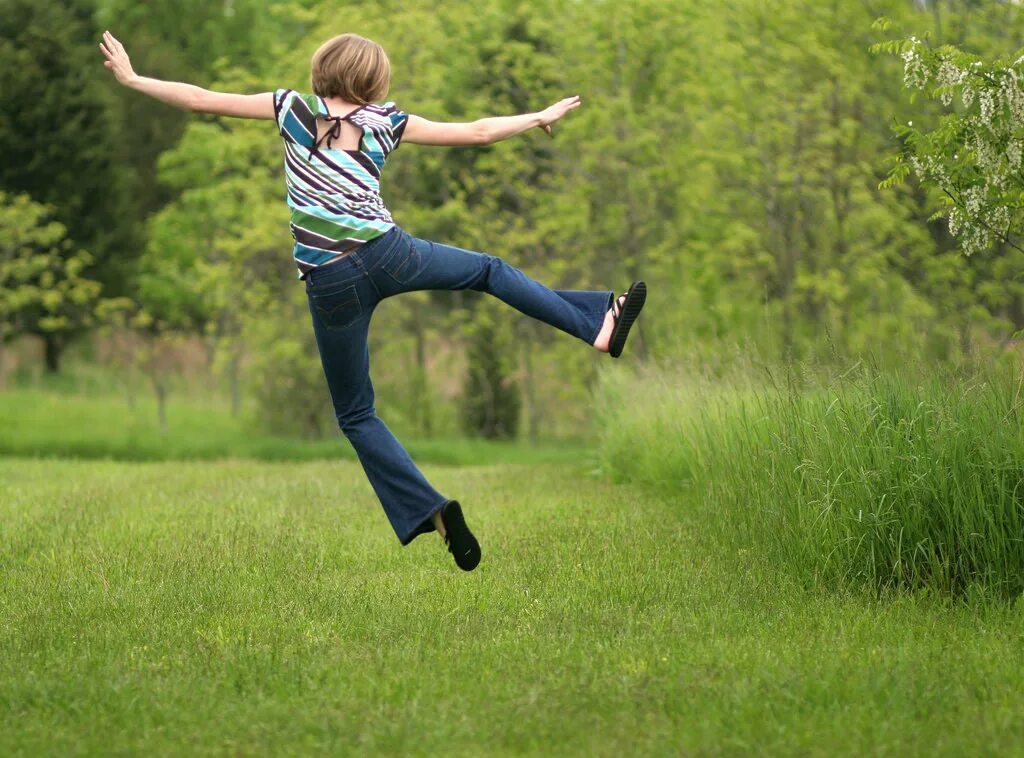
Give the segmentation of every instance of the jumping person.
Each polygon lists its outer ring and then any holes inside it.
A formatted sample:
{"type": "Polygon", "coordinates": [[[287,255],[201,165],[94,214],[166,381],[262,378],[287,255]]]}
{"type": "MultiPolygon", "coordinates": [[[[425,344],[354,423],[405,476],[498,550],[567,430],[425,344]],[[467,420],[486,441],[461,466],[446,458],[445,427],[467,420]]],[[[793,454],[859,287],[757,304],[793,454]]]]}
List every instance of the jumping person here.
{"type": "Polygon", "coordinates": [[[388,155],[402,142],[426,145],[457,146],[492,144],[537,127],[551,135],[551,126],[581,103],[579,96],[564,99],[537,113],[479,119],[470,123],[437,123],[403,112],[392,102],[376,105],[389,93],[391,64],[380,45],[354,34],[342,34],[322,44],[311,60],[311,95],[285,89],[250,95],[220,93],[181,83],[136,76],[123,45],[106,31],[100,46],[107,67],[121,83],[171,105],[192,111],[242,118],[275,120],[284,144],[284,166],[295,261],[305,286],[317,344],[339,426],[352,445],[402,545],[423,533],[438,530],[459,568],[468,571],[479,565],[481,547],[467,525],[460,504],[435,491],[375,411],[374,393],[369,373],[368,328],[374,309],[382,299],[408,291],[471,289],[489,293],[518,310],[578,338],[600,351],[618,357],[647,296],[644,282],[635,282],[616,300],[610,291],[550,290],[497,257],[412,237],[395,224],[379,193],[380,175],[388,155]]]}

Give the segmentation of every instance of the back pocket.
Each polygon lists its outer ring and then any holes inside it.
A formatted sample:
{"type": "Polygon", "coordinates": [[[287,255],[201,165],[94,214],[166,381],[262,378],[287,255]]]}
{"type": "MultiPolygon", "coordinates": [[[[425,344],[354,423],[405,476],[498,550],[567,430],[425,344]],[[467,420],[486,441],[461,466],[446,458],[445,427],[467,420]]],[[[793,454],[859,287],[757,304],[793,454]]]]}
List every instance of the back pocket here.
{"type": "Polygon", "coordinates": [[[398,248],[382,265],[383,269],[399,284],[406,284],[420,272],[420,253],[410,238],[407,244],[401,244],[398,248]]]}
{"type": "Polygon", "coordinates": [[[329,330],[342,329],[350,325],[358,318],[362,311],[361,305],[355,284],[351,284],[335,290],[323,293],[311,293],[311,301],[317,316],[323,326],[329,330]]]}

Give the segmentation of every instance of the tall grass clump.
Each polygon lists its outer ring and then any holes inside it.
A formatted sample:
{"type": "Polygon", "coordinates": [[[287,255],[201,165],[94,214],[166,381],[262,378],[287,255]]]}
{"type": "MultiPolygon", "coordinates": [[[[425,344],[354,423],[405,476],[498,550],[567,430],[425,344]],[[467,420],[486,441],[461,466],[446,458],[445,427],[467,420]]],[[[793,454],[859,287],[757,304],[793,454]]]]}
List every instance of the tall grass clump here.
{"type": "Polygon", "coordinates": [[[714,382],[665,368],[605,374],[599,391],[603,433],[600,449],[604,467],[619,481],[643,482],[680,495],[680,505],[706,508],[707,521],[731,546],[755,551],[769,561],[782,563],[812,585],[864,585],[878,592],[889,589],[931,590],[954,596],[978,589],[1003,596],[1024,592],[1024,388],[1020,369],[993,368],[972,377],[933,374],[920,377],[860,369],[833,380],[790,375],[781,383],[766,373],[763,381],[714,382]]]}

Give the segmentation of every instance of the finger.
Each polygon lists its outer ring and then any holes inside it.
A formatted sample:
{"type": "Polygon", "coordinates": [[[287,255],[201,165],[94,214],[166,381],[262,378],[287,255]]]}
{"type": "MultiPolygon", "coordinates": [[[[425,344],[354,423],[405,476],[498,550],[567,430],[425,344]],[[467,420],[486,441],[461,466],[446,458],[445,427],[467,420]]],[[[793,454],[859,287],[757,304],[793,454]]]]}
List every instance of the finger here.
{"type": "Polygon", "coordinates": [[[112,60],[113,56],[107,47],[102,43],[99,46],[101,50],[108,60],[112,60]]]}
{"type": "Polygon", "coordinates": [[[109,69],[112,69],[114,64],[112,63],[114,62],[107,60],[109,61],[104,61],[104,66],[109,69]]]}
{"type": "Polygon", "coordinates": [[[120,42],[108,31],[104,33],[107,39],[108,45],[112,51],[117,52],[124,52],[124,49],[120,42]]]}

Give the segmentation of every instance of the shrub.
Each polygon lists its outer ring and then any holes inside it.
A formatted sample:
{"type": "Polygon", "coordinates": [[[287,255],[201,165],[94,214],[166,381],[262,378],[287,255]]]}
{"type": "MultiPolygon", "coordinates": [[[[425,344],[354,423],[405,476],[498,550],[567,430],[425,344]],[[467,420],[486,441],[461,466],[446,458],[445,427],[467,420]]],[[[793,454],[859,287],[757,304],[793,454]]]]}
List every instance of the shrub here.
{"type": "Polygon", "coordinates": [[[752,549],[784,565],[813,584],[869,586],[874,589],[931,589],[956,596],[976,585],[999,594],[1015,595],[1024,590],[1024,427],[1022,423],[1022,377],[1019,369],[992,369],[971,378],[933,375],[923,379],[863,370],[836,381],[820,382],[792,376],[781,386],[767,382],[758,387],[741,384],[716,388],[663,371],[642,375],[608,374],[602,384],[602,457],[607,468],[620,480],[641,481],[675,492],[687,490],[707,508],[710,522],[733,547],[752,549]]]}

